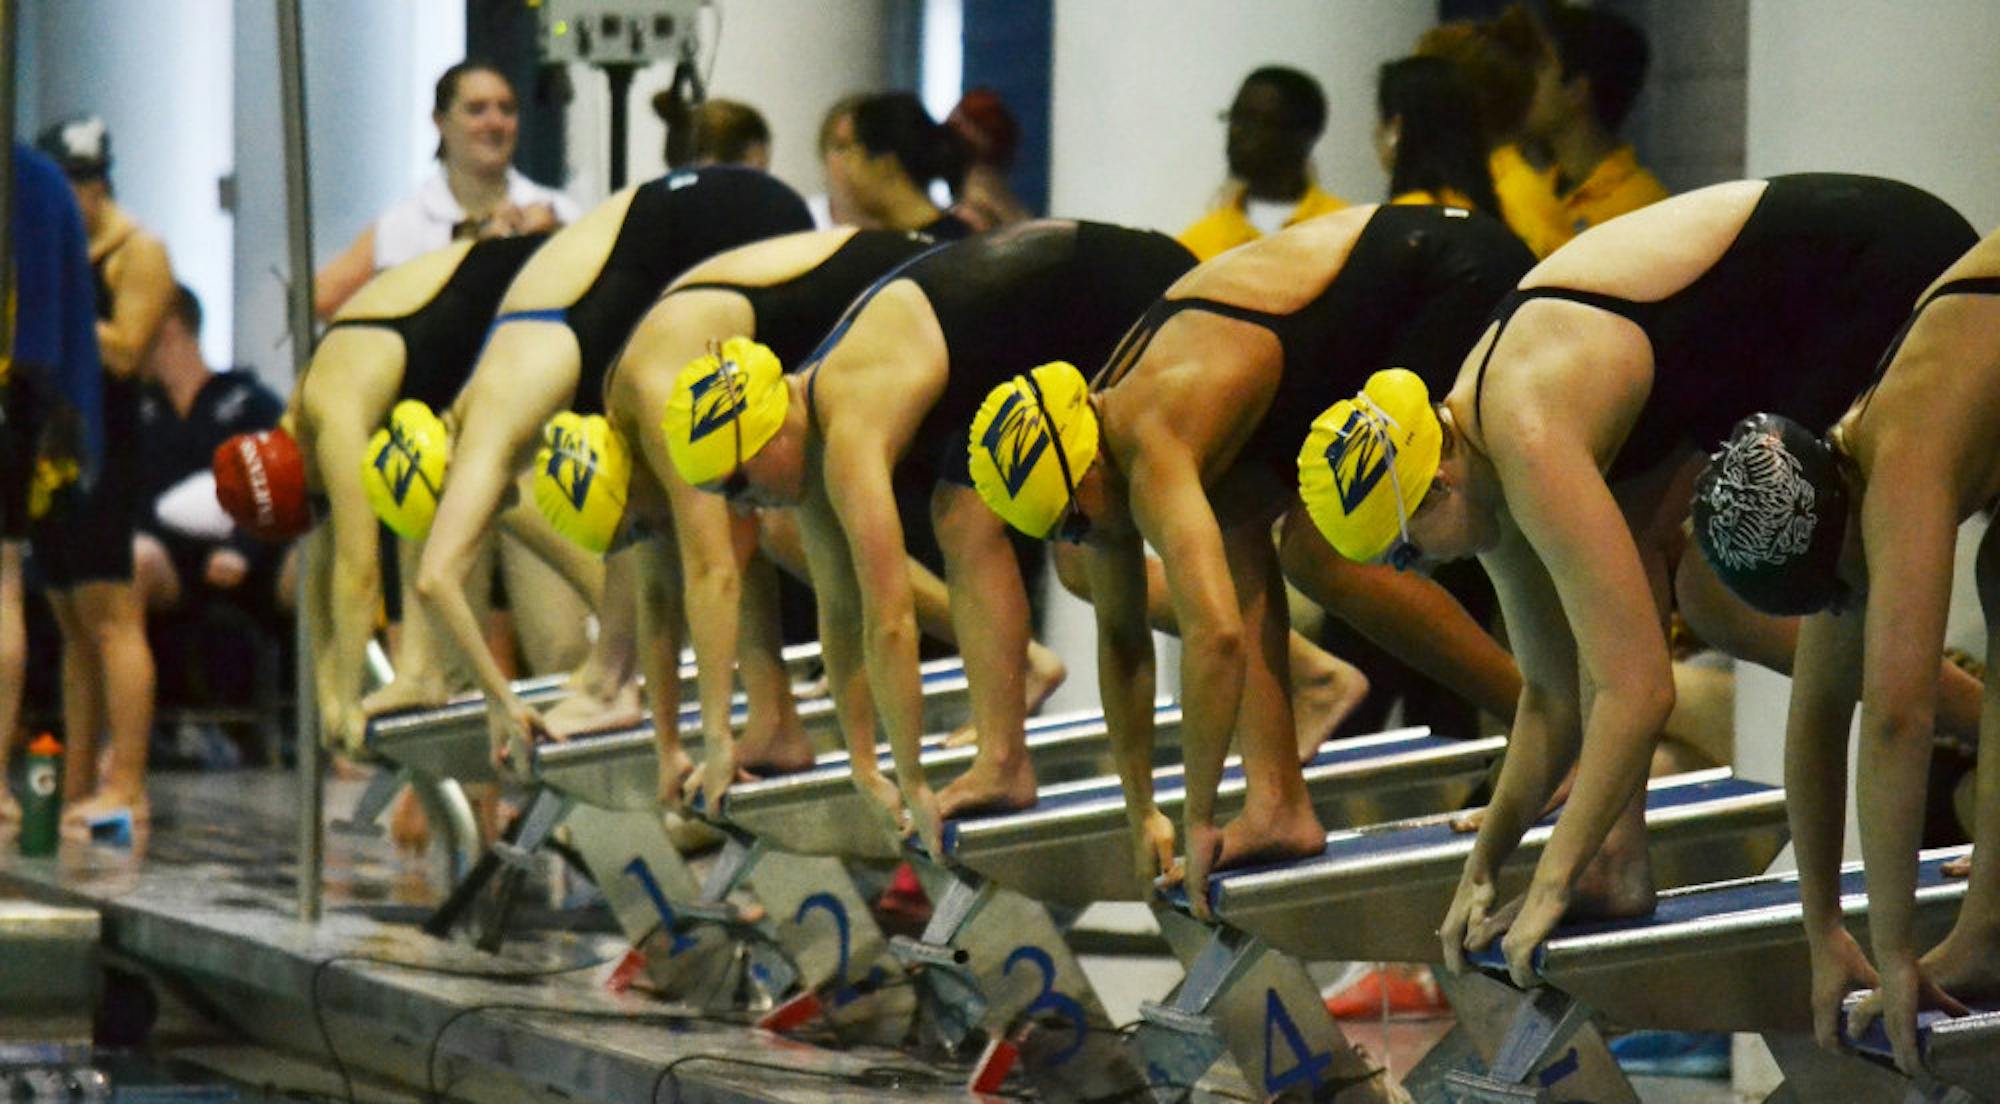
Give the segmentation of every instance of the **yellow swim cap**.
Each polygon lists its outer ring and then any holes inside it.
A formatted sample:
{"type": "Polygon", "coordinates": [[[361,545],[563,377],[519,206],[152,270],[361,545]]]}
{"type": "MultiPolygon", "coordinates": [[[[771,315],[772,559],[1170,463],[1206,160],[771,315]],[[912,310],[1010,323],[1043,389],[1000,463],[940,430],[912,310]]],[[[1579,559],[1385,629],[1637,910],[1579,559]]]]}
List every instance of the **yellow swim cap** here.
{"type": "Polygon", "coordinates": [[[366,451],[362,476],[364,492],[373,511],[388,527],[406,539],[417,540],[425,537],[433,521],[449,461],[451,443],[444,425],[425,403],[407,398],[394,406],[387,424],[373,435],[366,451]]]}
{"type": "Polygon", "coordinates": [[[1443,432],[1422,379],[1408,369],[1394,368],[1375,372],[1357,396],[1336,403],[1316,418],[1298,456],[1301,495],[1314,524],[1331,545],[1347,559],[1362,562],[1375,561],[1388,550],[1428,491],[1438,467],[1443,432]]]}
{"type": "Polygon", "coordinates": [[[544,427],[542,445],[534,460],[533,497],[538,509],[560,534],[589,551],[601,555],[610,548],[624,515],[631,476],[630,451],[623,437],[600,415],[581,416],[567,411],[555,415],[544,427]]]}
{"type": "Polygon", "coordinates": [[[968,443],[970,472],[976,491],[991,509],[1016,529],[1039,539],[1048,539],[1070,504],[1076,480],[1081,479],[1097,455],[1099,432],[1096,415],[1088,400],[1088,385],[1081,373],[1068,362],[1055,361],[1035,368],[1026,376],[1018,376],[990,390],[971,424],[968,443]],[[1054,424],[1053,439],[1047,425],[1054,424]]]}
{"type": "Polygon", "coordinates": [[[714,483],[728,476],[741,461],[751,458],[776,434],[784,420],[790,400],[781,364],[768,347],[739,335],[724,342],[719,350],[694,359],[678,371],[663,422],[670,458],[683,479],[696,486],[714,483]]]}

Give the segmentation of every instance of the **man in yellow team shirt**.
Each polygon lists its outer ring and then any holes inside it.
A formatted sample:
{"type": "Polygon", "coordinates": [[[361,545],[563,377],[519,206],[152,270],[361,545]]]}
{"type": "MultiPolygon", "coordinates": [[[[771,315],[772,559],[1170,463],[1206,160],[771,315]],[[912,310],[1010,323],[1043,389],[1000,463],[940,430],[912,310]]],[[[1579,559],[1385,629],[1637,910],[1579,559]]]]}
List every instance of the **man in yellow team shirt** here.
{"type": "Polygon", "coordinates": [[[1224,118],[1228,125],[1226,155],[1232,180],[1219,205],[1178,235],[1179,242],[1204,261],[1227,250],[1306,219],[1339,210],[1348,203],[1320,189],[1311,178],[1309,155],[1326,123],[1326,100],[1317,82],[1305,73],[1287,67],[1265,66],[1247,76],[1224,118]]]}
{"type": "Polygon", "coordinates": [[[1529,246],[1542,256],[1575,235],[1616,216],[1666,198],[1668,192],[1653,175],[1638,164],[1633,146],[1619,142],[1617,133],[1641,90],[1648,63],[1648,48],[1643,33],[1628,20],[1609,12],[1558,4],[1549,14],[1547,29],[1553,55],[1538,67],[1536,89],[1529,105],[1524,128],[1530,140],[1548,152],[1548,167],[1535,171],[1521,161],[1519,171],[1536,172],[1547,179],[1555,200],[1546,213],[1547,228],[1531,236],[1529,246]]]}

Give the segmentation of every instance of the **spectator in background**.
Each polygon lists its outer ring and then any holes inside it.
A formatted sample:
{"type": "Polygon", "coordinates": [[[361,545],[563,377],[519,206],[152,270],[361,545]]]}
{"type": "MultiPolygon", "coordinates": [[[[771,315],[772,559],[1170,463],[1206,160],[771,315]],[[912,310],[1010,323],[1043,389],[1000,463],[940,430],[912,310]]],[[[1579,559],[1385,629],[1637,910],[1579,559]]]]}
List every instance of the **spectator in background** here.
{"type": "Polygon", "coordinates": [[[1545,256],[1568,237],[1550,173],[1531,164],[1522,146],[1531,143],[1524,129],[1530,102],[1535,96],[1538,70],[1550,57],[1548,44],[1524,9],[1515,6],[1494,21],[1447,23],[1424,33],[1416,44],[1415,55],[1449,61],[1465,76],[1488,150],[1488,166],[1501,217],[1538,257],[1545,256]]]}
{"type": "Polygon", "coordinates": [[[433,120],[439,132],[438,168],[411,197],[391,208],[361,232],[347,250],[320,270],[315,279],[315,311],[321,319],[330,318],[338,307],[376,273],[464,237],[508,236],[549,231],[576,218],[579,210],[565,195],[532,181],[511,166],[518,140],[517,97],[506,77],[493,64],[469,59],[448,68],[435,84],[433,120]]]}
{"type": "Polygon", "coordinates": [[[0,371],[0,825],[19,820],[20,808],[3,783],[20,713],[26,661],[22,549],[33,521],[70,493],[66,485],[99,465],[104,441],[100,394],[102,379],[95,328],[95,298],[83,220],[62,172],[44,155],[18,143],[13,146],[12,243],[16,280],[11,311],[15,319],[11,357],[0,371]]]}
{"type": "Polygon", "coordinates": [[[771,159],[771,133],[763,116],[753,106],[733,99],[711,98],[689,110],[682,104],[674,87],[654,95],[653,107],[668,128],[666,163],[669,169],[715,165],[738,165],[768,172],[771,159]],[[684,127],[693,131],[684,148],[678,131],[684,127]]]}
{"type": "Polygon", "coordinates": [[[969,159],[962,181],[954,191],[956,202],[950,212],[978,233],[1028,219],[1033,215],[1008,186],[1007,175],[1013,166],[1020,139],[1020,126],[999,95],[990,88],[977,88],[967,92],[947,117],[945,125],[954,133],[969,159]]]}
{"type": "Polygon", "coordinates": [[[1383,168],[1390,174],[1390,202],[1397,204],[1446,204],[1497,216],[1500,211],[1488,165],[1488,149],[1469,84],[1454,64],[1438,58],[1410,57],[1385,63],[1378,72],[1375,147],[1383,168]]]}
{"type": "Polygon", "coordinates": [[[55,158],[68,178],[84,223],[95,282],[105,451],[99,477],[79,500],[40,519],[33,534],[33,561],[47,592],[63,640],[62,673],[65,744],[65,829],[74,832],[123,816],[136,826],[149,819],[145,777],[154,706],[155,672],[134,577],[131,542],[142,499],[143,462],[139,448],[140,372],[172,298],[175,282],[163,243],[139,226],[111,197],[111,141],[101,118],[79,118],[56,124],[39,135],[38,145],[55,158]],[[96,740],[107,731],[111,744],[106,773],[99,779],[96,740]]]}
{"type": "Polygon", "coordinates": [[[284,403],[248,371],[213,372],[203,358],[199,344],[203,308],[187,287],[179,286],[146,365],[147,385],[141,409],[142,450],[145,461],[145,501],[133,550],[141,595],[148,611],[167,611],[188,604],[193,595],[229,597],[251,613],[267,614],[278,597],[273,585],[282,549],[255,540],[234,525],[217,501],[211,464],[216,447],[232,436],[275,426],[284,403]]]}
{"type": "Polygon", "coordinates": [[[1231,179],[1216,207],[1178,235],[1182,244],[1204,261],[1224,251],[1309,218],[1341,209],[1346,202],[1320,189],[1313,180],[1309,154],[1325,126],[1327,108],[1322,89],[1312,77],[1293,68],[1266,65],[1247,76],[1223,119],[1228,124],[1226,154],[1231,179]]]}
{"type": "Polygon", "coordinates": [[[1555,64],[1543,66],[1527,118],[1527,131],[1548,151],[1565,227],[1571,236],[1614,217],[1668,197],[1660,181],[1638,164],[1633,146],[1619,142],[1618,132],[1641,91],[1649,62],[1649,49],[1643,33],[1632,22],[1613,12],[1564,4],[1552,6],[1548,28],[1555,64]]]}
{"type": "Polygon", "coordinates": [[[966,153],[951,130],[934,121],[914,94],[898,91],[843,98],[830,109],[821,127],[820,148],[827,179],[830,220],[837,224],[871,228],[921,231],[943,241],[966,237],[973,229],[957,216],[944,212],[931,198],[928,185],[937,179],[956,190],[965,171],[966,153]]]}

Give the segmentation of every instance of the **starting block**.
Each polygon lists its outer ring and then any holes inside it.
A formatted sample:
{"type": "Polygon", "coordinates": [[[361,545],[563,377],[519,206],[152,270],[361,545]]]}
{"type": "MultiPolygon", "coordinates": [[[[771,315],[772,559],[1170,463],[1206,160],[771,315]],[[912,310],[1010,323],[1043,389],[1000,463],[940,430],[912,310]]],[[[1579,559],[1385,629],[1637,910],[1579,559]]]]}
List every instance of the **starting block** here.
{"type": "MultiPolygon", "coordinates": [[[[1295,1085],[1322,1093],[1331,1085],[1355,1093],[1403,1091],[1356,1080],[1364,1074],[1298,960],[1436,962],[1442,958],[1435,933],[1475,836],[1454,830],[1447,815],[1330,832],[1322,855],[1301,861],[1223,873],[1211,879],[1209,900],[1219,924],[1201,925],[1185,914],[1185,893],[1169,895],[1182,912],[1162,912],[1162,929],[1190,974],[1169,1008],[1149,1007],[1139,1040],[1150,1067],[1184,1070],[1217,1049],[1208,1037],[1233,1031],[1228,1048],[1247,1075],[1273,1092],[1295,1085]],[[1206,1033],[1188,1030],[1188,1018],[1213,1025],[1206,1033]]],[[[1670,884],[1696,878],[1737,876],[1763,868],[1786,839],[1782,792],[1735,779],[1725,770],[1659,780],[1648,789],[1648,813],[1656,875],[1670,884]]],[[[1522,885],[1553,824],[1547,821],[1529,833],[1502,880],[1501,898],[1522,885]]],[[[1453,994],[1463,1022],[1476,1003],[1453,994]]]]}
{"type": "MultiPolygon", "coordinates": [[[[1761,1033],[1787,1079],[1775,1101],[1838,1100],[1863,1104],[1980,1100],[2000,1078],[2000,1017],[1991,1013],[1921,1024],[1927,1064],[1939,1084],[1921,1088],[1895,1070],[1881,1029],[1851,1043],[1858,1056],[1829,1054],[1812,1041],[1809,1004],[1810,971],[1795,873],[1746,878],[1666,892],[1650,916],[1565,926],[1536,952],[1537,970],[1557,995],[1620,1025],[1686,1031],[1739,1031],[1761,1033]]],[[[1925,852],[1919,865],[1915,938],[1927,946],[1950,930],[1966,884],[1942,873],[1943,864],[1968,852],[1964,847],[1925,852]]],[[[1866,946],[1867,896],[1860,864],[1851,864],[1841,872],[1841,905],[1849,930],[1866,946]]]]}
{"type": "MultiPolygon", "coordinates": [[[[930,871],[945,887],[932,927],[917,944],[898,943],[898,956],[922,967],[924,1006],[944,1038],[982,1026],[1005,1034],[1024,1007],[1006,989],[1015,982],[1007,968],[1031,955],[1047,963],[1039,999],[1064,1001],[1069,1015],[1088,1021],[1097,1004],[1045,907],[1028,899],[1076,904],[1107,899],[1144,900],[1151,891],[1131,874],[1131,849],[1120,783],[1114,778],[1049,788],[1033,810],[952,820],[944,830],[949,869],[930,871]]],[[[1130,1077],[1133,1066],[1158,1099],[1184,1095],[1223,1049],[1235,1055],[1249,1082],[1273,1095],[1302,1092],[1315,1099],[1390,1100],[1390,1090],[1326,1017],[1317,988],[1301,965],[1234,931],[1207,940],[1207,927],[1167,911],[1160,926],[1191,974],[1170,1005],[1148,1005],[1136,1047],[1097,1057],[1094,1072],[1109,1085],[1130,1077]]],[[[1504,740],[1451,741],[1412,728],[1326,744],[1305,768],[1308,793],[1319,816],[1329,822],[1450,807],[1471,792],[1504,745],[1504,740]]],[[[1154,771],[1155,800],[1170,817],[1179,812],[1185,773],[1177,765],[1154,771]]],[[[1240,810],[1246,791],[1241,764],[1227,762],[1217,797],[1219,814],[1240,810]]]]}
{"type": "MultiPolygon", "coordinates": [[[[849,757],[843,751],[821,756],[811,770],[735,785],[727,791],[713,817],[742,830],[769,849],[872,861],[896,861],[903,857],[902,843],[886,831],[868,831],[858,826],[875,824],[878,819],[867,798],[852,785],[849,757]]],[[[1038,777],[1085,770],[1095,774],[1100,760],[1110,752],[1108,731],[1101,712],[1088,710],[1027,720],[1025,744],[1038,777]]],[[[920,762],[932,786],[939,786],[969,769],[976,751],[974,747],[945,748],[941,736],[925,740],[920,762]]],[[[1162,743],[1175,737],[1182,716],[1178,705],[1162,701],[1155,706],[1155,726],[1162,743]]],[[[893,758],[883,749],[877,759],[885,773],[893,772],[893,758]]]]}
{"type": "MultiPolygon", "coordinates": [[[[1153,888],[1134,877],[1123,789],[1117,778],[1045,787],[1034,809],[954,820],[947,826],[945,844],[954,863],[1035,899],[1082,907],[1098,901],[1145,901],[1153,888]]],[[[1412,728],[1326,743],[1303,769],[1309,794],[1322,824],[1362,824],[1454,807],[1471,793],[1505,745],[1504,737],[1465,741],[1434,737],[1427,728],[1412,728]]],[[[1169,818],[1179,819],[1185,792],[1184,770],[1176,764],[1153,772],[1155,803],[1169,818]]],[[[1226,764],[1216,796],[1218,820],[1233,817],[1242,807],[1246,787],[1241,764],[1233,758],[1226,764]]]]}
{"type": "MultiPolygon", "coordinates": [[[[1291,954],[1308,960],[1442,962],[1436,929],[1447,908],[1476,835],[1454,829],[1451,814],[1330,832],[1322,855],[1293,863],[1224,873],[1210,882],[1211,906],[1222,921],[1291,954]]],[[[1656,779],[1648,785],[1646,817],[1656,886],[1672,887],[1755,874],[1766,867],[1789,838],[1782,790],[1737,779],[1725,768],[1656,779]]],[[[1499,878],[1498,896],[1502,901],[1522,890],[1553,827],[1553,817],[1530,829],[1499,878]]]]}
{"type": "MultiPolygon", "coordinates": [[[[1925,1011],[1918,1014],[1917,1042],[1926,1069],[1936,1083],[1909,1086],[1911,1095],[1936,1104],[1979,1104],[1996,1099],[1995,1090],[2000,1087],[2000,1008],[1989,1007],[1958,1018],[1939,1011],[1925,1011]]],[[[1859,1055],[1900,1076],[1894,1062],[1893,1048],[1879,1019],[1860,1037],[1849,1036],[1846,1030],[1853,1007],[1862,999],[1862,994],[1851,994],[1843,1010],[1843,1041],[1859,1055]]]]}
{"type": "MultiPolygon", "coordinates": [[[[369,720],[365,737],[368,748],[383,758],[428,776],[468,782],[496,782],[501,781],[490,760],[484,697],[476,694],[456,698],[440,707],[383,714],[369,720]]],[[[947,730],[963,722],[968,712],[966,683],[961,661],[954,658],[932,661],[923,665],[926,730],[947,730]]],[[[567,696],[563,675],[515,682],[515,691],[529,704],[541,710],[567,696]]],[[[800,704],[800,717],[809,732],[836,732],[838,722],[830,700],[822,696],[808,699],[800,704]]],[[[700,708],[690,687],[691,669],[683,668],[683,703],[679,717],[683,738],[699,740],[700,708]]],[[[747,718],[746,700],[740,692],[732,699],[732,724],[747,718]]],[[[639,736],[650,751],[649,723],[625,731],[639,736]]],[[[551,744],[537,750],[539,754],[559,745],[551,744]]]]}

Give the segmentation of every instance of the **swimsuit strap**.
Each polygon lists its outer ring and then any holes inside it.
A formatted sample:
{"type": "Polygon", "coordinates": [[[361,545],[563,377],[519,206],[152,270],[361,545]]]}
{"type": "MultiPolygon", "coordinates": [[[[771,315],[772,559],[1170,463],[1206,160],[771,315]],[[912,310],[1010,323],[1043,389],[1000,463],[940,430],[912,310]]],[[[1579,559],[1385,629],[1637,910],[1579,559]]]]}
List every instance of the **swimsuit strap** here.
{"type": "Polygon", "coordinates": [[[497,315],[489,328],[489,334],[503,324],[514,321],[537,321],[567,323],[568,307],[514,311],[497,315]]]}
{"type": "Polygon", "coordinates": [[[1572,302],[1606,311],[1629,320],[1645,330],[1658,303],[1644,303],[1602,293],[1556,286],[1544,286],[1511,291],[1501,302],[1494,315],[1498,328],[1479,366],[1475,386],[1475,417],[1483,418],[1483,394],[1487,369],[1509,321],[1521,306],[1534,299],[1554,299],[1572,302]]]}
{"type": "Polygon", "coordinates": [[[1114,349],[1105,366],[1091,382],[1091,390],[1101,390],[1115,385],[1129,371],[1165,324],[1177,314],[1187,311],[1201,311],[1256,325],[1282,338],[1279,327],[1288,315],[1275,314],[1207,298],[1187,297],[1158,300],[1125,335],[1114,349]]]}
{"type": "Polygon", "coordinates": [[[1939,299],[1954,295],[2000,295],[2000,276],[1982,276],[1956,279],[1941,285],[1920,301],[1916,308],[1904,322],[1885,349],[1878,363],[1873,377],[1861,398],[1861,410],[1856,416],[1857,423],[1864,416],[1881,381],[1911,330],[1925,310],[1939,299]]]}
{"type": "Polygon", "coordinates": [[[751,290],[760,290],[764,285],[748,285],[716,281],[690,282],[673,287],[662,296],[697,290],[712,290],[736,292],[745,292],[751,290]]]}

